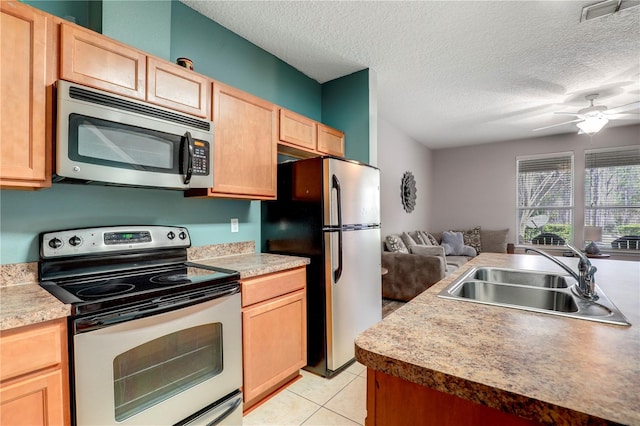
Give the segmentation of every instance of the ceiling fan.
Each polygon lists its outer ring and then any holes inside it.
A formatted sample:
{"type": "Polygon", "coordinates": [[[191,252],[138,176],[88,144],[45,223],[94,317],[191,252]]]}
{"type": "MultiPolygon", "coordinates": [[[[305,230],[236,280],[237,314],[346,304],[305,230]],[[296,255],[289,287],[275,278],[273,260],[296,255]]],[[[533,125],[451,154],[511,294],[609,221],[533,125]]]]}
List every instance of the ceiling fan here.
{"type": "Polygon", "coordinates": [[[640,101],[637,101],[610,109],[603,105],[594,105],[594,101],[599,97],[598,93],[585,95],[585,99],[590,102],[589,107],[580,110],[576,113],[558,112],[554,114],[563,115],[571,115],[579,118],[573,120],[549,126],[533,129],[533,131],[537,131],[546,129],[571,123],[577,123],[576,126],[580,129],[578,134],[586,133],[592,135],[601,130],[610,120],[619,119],[635,119],[640,118],[640,114],[636,113],[628,113],[631,111],[640,109],[640,101]]]}

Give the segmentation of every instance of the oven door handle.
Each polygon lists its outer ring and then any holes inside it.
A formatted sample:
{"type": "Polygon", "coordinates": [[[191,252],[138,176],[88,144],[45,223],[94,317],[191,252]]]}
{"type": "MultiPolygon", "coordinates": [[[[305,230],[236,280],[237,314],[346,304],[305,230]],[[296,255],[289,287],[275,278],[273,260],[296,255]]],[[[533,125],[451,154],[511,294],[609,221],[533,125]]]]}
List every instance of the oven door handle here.
{"type": "MultiPolygon", "coordinates": [[[[228,418],[232,413],[238,409],[242,403],[242,394],[237,390],[233,395],[226,400],[212,408],[208,407],[184,420],[174,425],[175,426],[212,426],[224,424],[224,420],[228,418]],[[210,416],[216,416],[213,418],[210,416]]],[[[236,424],[236,422],[232,422],[228,424],[236,424]]]]}
{"type": "Polygon", "coordinates": [[[83,333],[150,316],[171,311],[216,299],[230,296],[234,294],[239,293],[240,289],[238,283],[222,288],[209,289],[198,293],[192,293],[179,296],[173,296],[166,298],[158,298],[146,304],[132,308],[120,310],[88,317],[84,317],[78,318],[73,321],[74,334],[83,333]]]}

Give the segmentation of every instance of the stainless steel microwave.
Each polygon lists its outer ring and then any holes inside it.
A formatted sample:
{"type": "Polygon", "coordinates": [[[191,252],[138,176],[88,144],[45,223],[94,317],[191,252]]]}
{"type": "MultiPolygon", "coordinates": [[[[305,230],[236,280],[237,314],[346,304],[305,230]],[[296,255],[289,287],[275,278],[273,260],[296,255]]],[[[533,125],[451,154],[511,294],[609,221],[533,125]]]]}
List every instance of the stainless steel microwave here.
{"type": "Polygon", "coordinates": [[[202,119],[153,105],[62,80],[58,80],[57,87],[56,156],[54,182],[66,181],[125,186],[152,187],[174,189],[209,188],[213,186],[213,123],[202,119]]]}

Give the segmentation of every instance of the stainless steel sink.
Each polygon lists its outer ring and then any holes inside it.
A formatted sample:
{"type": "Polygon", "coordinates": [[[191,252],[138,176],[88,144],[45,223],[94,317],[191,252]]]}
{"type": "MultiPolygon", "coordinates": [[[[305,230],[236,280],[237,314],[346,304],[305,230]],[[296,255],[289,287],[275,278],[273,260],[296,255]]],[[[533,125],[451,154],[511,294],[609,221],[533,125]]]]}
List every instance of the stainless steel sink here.
{"type": "Polygon", "coordinates": [[[624,316],[598,287],[597,291],[599,296],[597,300],[587,300],[578,296],[574,289],[577,280],[568,275],[543,272],[487,267],[471,268],[438,294],[439,297],[457,300],[525,310],[601,322],[620,325],[631,325],[624,316]]]}
{"type": "Polygon", "coordinates": [[[532,271],[486,267],[477,268],[472,278],[483,281],[498,283],[506,283],[548,288],[567,288],[576,283],[574,277],[562,275],[532,271]]]}

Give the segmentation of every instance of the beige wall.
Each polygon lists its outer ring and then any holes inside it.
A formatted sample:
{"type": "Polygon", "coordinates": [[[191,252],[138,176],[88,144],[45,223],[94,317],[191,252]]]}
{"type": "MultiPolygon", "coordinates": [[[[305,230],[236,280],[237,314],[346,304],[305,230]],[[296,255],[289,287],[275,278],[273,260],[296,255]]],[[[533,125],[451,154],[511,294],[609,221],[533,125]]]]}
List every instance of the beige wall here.
{"type": "Polygon", "coordinates": [[[378,117],[378,153],[377,164],[380,169],[381,183],[381,234],[383,238],[387,235],[404,231],[423,230],[429,229],[430,212],[433,210],[430,204],[431,192],[431,151],[423,145],[415,141],[381,117],[378,117]],[[404,211],[401,200],[400,191],[402,177],[406,171],[412,172],[416,181],[417,195],[415,209],[410,214],[404,211]]]}
{"type": "MultiPolygon", "coordinates": [[[[464,229],[479,226],[488,229],[510,228],[509,242],[515,242],[516,210],[516,156],[565,152],[573,152],[575,169],[575,185],[574,202],[576,207],[584,204],[584,151],[588,149],[640,144],[640,125],[631,126],[606,128],[592,138],[586,135],[569,134],[457,148],[435,150],[431,152],[432,176],[432,194],[429,212],[431,229],[435,231],[450,229],[464,229]]],[[[581,230],[584,223],[583,209],[574,209],[574,225],[581,230]]],[[[575,236],[574,244],[579,246],[583,243],[581,233],[575,236]]]]}

